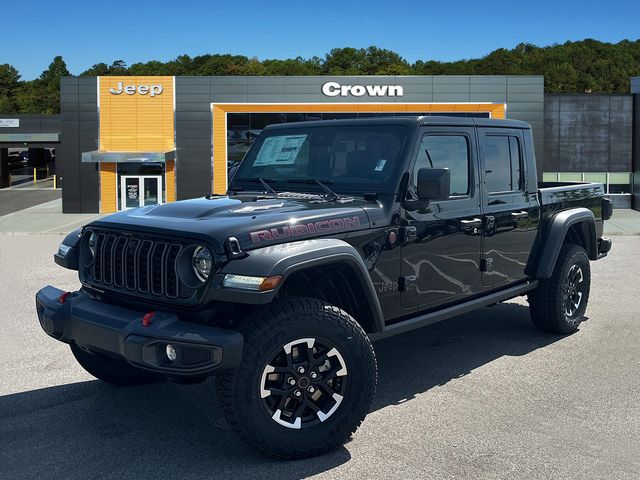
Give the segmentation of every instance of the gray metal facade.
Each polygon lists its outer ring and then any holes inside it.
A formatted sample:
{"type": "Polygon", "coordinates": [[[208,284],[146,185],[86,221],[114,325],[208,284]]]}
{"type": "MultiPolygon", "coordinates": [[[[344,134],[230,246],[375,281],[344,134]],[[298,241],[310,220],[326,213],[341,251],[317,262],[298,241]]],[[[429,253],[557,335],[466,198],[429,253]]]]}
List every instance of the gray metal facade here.
{"type": "MultiPolygon", "coordinates": [[[[0,118],[5,119],[16,119],[20,122],[18,127],[0,127],[0,135],[25,134],[41,134],[45,133],[55,134],[59,134],[61,130],[61,115],[48,115],[30,114],[26,115],[8,114],[0,114],[0,118]]],[[[47,147],[56,147],[56,142],[39,142],[25,146],[34,148],[47,147]]],[[[24,142],[2,142],[2,147],[25,147],[24,142]]]]}
{"type": "Polygon", "coordinates": [[[633,200],[632,205],[635,210],[640,210],[640,77],[633,77],[631,80],[631,92],[633,96],[634,111],[633,126],[633,162],[632,166],[633,176],[633,200]]]}
{"type": "Polygon", "coordinates": [[[632,205],[635,210],[640,210],[640,94],[634,94],[634,116],[633,139],[633,196],[632,205]]]}
{"type": "MultiPolygon", "coordinates": [[[[526,121],[533,126],[536,154],[540,157],[543,151],[544,133],[544,81],[542,76],[351,76],[329,77],[316,76],[302,77],[197,77],[176,77],[176,100],[175,123],[176,147],[176,194],[178,199],[190,198],[210,193],[212,174],[212,103],[327,103],[350,102],[403,103],[414,102],[426,103],[439,102],[443,103],[482,102],[507,104],[506,117],[526,121]],[[336,81],[343,85],[401,85],[405,95],[394,97],[328,97],[322,94],[322,85],[329,81],[336,81]]],[[[97,97],[97,79],[93,77],[63,77],[61,84],[61,120],[62,144],[57,153],[57,161],[63,187],[63,208],[65,212],[97,212],[99,208],[99,176],[95,164],[81,163],[81,153],[96,150],[99,146],[99,117],[97,97]]]]}
{"type": "Polygon", "coordinates": [[[97,77],[61,77],[61,145],[56,151],[57,172],[61,178],[63,207],[64,213],[95,213],[99,211],[99,176],[96,164],[81,163],[81,154],[85,151],[97,150],[99,141],[99,123],[97,93],[97,77]]]}
{"type": "Polygon", "coordinates": [[[533,126],[536,152],[540,157],[543,149],[544,121],[544,76],[365,76],[217,77],[176,77],[176,98],[177,196],[179,200],[209,193],[211,189],[212,167],[211,159],[212,139],[211,103],[394,103],[424,103],[439,102],[443,103],[482,102],[507,104],[507,117],[526,121],[533,126]],[[343,85],[398,85],[403,87],[404,95],[395,97],[328,97],[322,94],[322,84],[333,80],[343,85]]]}
{"type": "Polygon", "coordinates": [[[632,161],[632,148],[633,100],[631,95],[565,94],[547,94],[545,97],[543,170],[547,172],[629,172],[632,161]]]}

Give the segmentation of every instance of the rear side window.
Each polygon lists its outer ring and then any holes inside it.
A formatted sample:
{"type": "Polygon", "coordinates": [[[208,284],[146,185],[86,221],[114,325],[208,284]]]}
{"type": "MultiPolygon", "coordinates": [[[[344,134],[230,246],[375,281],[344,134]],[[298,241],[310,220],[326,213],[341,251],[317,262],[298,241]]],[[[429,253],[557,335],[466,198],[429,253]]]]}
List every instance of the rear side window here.
{"type": "Polygon", "coordinates": [[[413,174],[413,185],[416,186],[418,169],[423,168],[449,168],[450,172],[450,196],[457,196],[469,194],[469,145],[466,137],[462,135],[425,135],[422,139],[418,155],[413,174]]]}
{"type": "Polygon", "coordinates": [[[491,135],[484,138],[484,152],[486,175],[486,187],[489,193],[504,192],[522,190],[522,185],[521,150],[518,137],[514,136],[491,135]]]}

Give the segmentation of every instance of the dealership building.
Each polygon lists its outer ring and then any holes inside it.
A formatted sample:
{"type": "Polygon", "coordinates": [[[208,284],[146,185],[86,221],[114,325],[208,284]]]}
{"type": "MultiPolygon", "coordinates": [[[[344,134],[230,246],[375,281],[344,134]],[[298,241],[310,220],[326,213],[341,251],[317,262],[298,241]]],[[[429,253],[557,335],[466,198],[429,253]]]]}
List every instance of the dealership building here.
{"type": "Polygon", "coordinates": [[[55,148],[55,174],[62,189],[63,211],[69,213],[113,212],[127,208],[226,192],[228,165],[241,159],[257,135],[268,124],[296,121],[381,116],[436,115],[520,119],[532,124],[539,175],[547,181],[602,181],[620,207],[640,206],[640,78],[632,78],[630,94],[545,94],[543,76],[399,76],[169,77],[62,77],[60,115],[0,116],[0,184],[7,172],[7,148],[29,149],[29,159],[37,158],[39,149],[55,148]]]}

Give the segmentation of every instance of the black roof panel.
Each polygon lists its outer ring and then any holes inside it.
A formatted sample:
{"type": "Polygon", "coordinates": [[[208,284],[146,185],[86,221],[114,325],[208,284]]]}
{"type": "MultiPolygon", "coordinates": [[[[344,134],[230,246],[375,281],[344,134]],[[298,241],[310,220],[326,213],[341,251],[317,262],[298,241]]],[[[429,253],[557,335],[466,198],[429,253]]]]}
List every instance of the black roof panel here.
{"type": "Polygon", "coordinates": [[[375,117],[329,120],[324,120],[284,123],[270,125],[265,128],[270,129],[282,129],[298,127],[344,126],[349,125],[404,125],[414,127],[421,125],[426,126],[430,125],[445,126],[449,125],[454,126],[502,127],[503,128],[514,128],[527,129],[531,128],[529,124],[520,120],[465,117],[458,117],[433,115],[435,116],[423,116],[383,117],[375,117]]]}

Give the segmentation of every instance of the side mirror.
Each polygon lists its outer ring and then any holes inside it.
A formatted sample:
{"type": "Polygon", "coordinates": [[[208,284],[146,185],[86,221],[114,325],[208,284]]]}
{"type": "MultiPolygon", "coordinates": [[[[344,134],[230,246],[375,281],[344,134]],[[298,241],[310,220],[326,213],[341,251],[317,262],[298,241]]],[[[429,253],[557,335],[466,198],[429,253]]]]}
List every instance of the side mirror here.
{"type": "Polygon", "coordinates": [[[448,168],[422,168],[418,170],[417,179],[417,194],[420,201],[437,201],[449,199],[450,194],[450,172],[448,168]]]}

